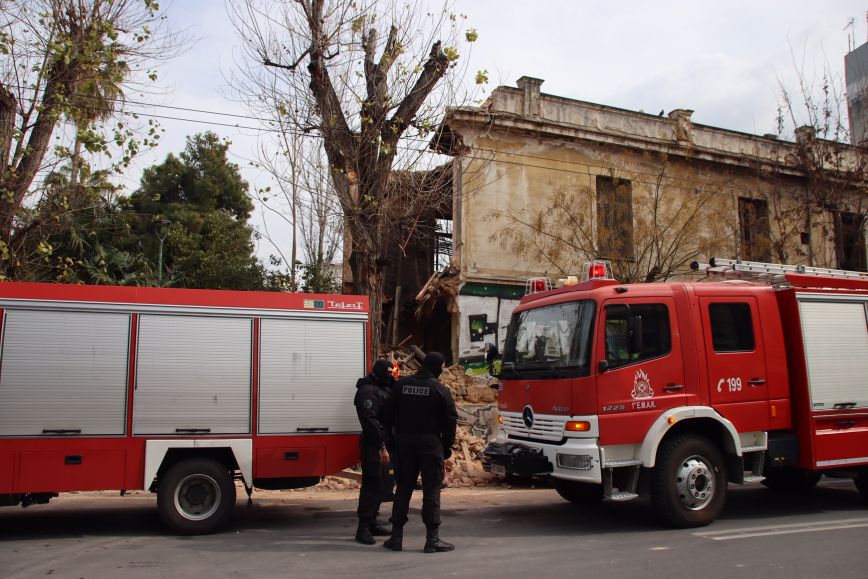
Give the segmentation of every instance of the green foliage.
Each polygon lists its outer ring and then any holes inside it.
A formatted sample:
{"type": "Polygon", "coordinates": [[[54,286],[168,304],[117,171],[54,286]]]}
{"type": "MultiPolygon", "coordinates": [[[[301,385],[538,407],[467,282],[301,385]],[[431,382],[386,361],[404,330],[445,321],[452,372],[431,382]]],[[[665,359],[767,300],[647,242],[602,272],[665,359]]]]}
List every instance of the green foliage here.
{"type": "Polygon", "coordinates": [[[290,292],[299,291],[307,293],[332,294],[341,294],[341,285],[340,281],[329,265],[322,261],[308,264],[298,261],[295,264],[296,279],[301,281],[293,285],[293,277],[288,269],[281,269],[284,260],[272,255],[270,259],[270,264],[274,269],[265,272],[264,289],[271,291],[279,291],[290,292]]]}
{"type": "Polygon", "coordinates": [[[152,263],[159,279],[162,270],[162,284],[187,287],[242,290],[240,289],[265,289],[265,271],[254,255],[253,231],[247,221],[254,206],[248,195],[248,184],[241,178],[238,166],[227,160],[228,144],[211,132],[188,137],[186,150],[177,157],[171,153],[162,164],[144,170],[140,188],[125,201],[123,209],[131,230],[134,247],[152,263]]]}
{"type": "Polygon", "coordinates": [[[297,269],[301,275],[301,291],[309,293],[334,294],[341,292],[340,282],[329,268],[328,264],[320,263],[304,264],[297,261],[297,269]]]}
{"type": "Polygon", "coordinates": [[[35,207],[21,213],[18,233],[16,237],[18,262],[16,279],[32,281],[95,284],[140,285],[147,282],[151,275],[150,265],[141,256],[120,249],[129,235],[114,201],[116,189],[107,179],[108,173],[104,171],[91,172],[86,164],[80,168],[81,181],[74,185],[70,181],[71,163],[47,177],[43,194],[35,207]]]}

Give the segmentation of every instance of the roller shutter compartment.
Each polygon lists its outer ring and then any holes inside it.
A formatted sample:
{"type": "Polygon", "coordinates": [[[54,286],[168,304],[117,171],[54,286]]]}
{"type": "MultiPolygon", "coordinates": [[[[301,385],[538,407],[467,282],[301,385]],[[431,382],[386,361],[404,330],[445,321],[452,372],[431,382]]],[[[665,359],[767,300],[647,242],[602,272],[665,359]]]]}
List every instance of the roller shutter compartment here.
{"type": "Polygon", "coordinates": [[[133,430],[135,435],[158,434],[183,435],[230,434],[248,434],[250,430],[252,319],[206,316],[142,314],[139,323],[136,388],[134,393],[133,430]]]}
{"type": "Polygon", "coordinates": [[[365,323],[358,321],[320,320],[310,319],[263,319],[261,323],[260,397],[259,404],[259,432],[263,434],[327,432],[358,432],[360,428],[353,403],[356,381],[365,374],[365,323]]]}
{"type": "Polygon", "coordinates": [[[833,409],[836,405],[845,404],[851,407],[863,408],[868,407],[868,384],[865,379],[868,374],[868,327],[866,323],[866,302],[862,300],[839,301],[815,298],[800,300],[799,306],[802,320],[805,354],[807,365],[812,407],[814,411],[833,409]]]}
{"type": "Polygon", "coordinates": [[[2,358],[0,369],[0,436],[76,436],[121,435],[125,432],[126,398],[128,374],[129,314],[119,313],[7,309],[4,318],[2,358]]]}

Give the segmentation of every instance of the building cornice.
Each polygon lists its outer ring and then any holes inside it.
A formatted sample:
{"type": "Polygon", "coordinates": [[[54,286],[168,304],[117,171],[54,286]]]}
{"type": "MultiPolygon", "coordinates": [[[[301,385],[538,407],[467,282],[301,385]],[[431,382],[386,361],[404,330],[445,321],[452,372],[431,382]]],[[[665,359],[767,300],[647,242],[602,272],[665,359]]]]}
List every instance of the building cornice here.
{"type": "MultiPolygon", "coordinates": [[[[678,108],[665,117],[540,93],[533,94],[542,82],[524,83],[522,88],[499,86],[482,107],[458,107],[449,109],[432,147],[450,154],[460,154],[466,143],[482,136],[511,135],[564,142],[594,144],[646,153],[650,151],[694,162],[698,160],[743,169],[756,170],[800,178],[806,175],[799,162],[800,143],[692,123],[690,119],[692,111],[678,108]],[[534,99],[531,108],[524,105],[528,98],[534,99]]],[[[864,165],[865,152],[855,147],[815,138],[814,144],[850,158],[853,166],[864,165]]]]}

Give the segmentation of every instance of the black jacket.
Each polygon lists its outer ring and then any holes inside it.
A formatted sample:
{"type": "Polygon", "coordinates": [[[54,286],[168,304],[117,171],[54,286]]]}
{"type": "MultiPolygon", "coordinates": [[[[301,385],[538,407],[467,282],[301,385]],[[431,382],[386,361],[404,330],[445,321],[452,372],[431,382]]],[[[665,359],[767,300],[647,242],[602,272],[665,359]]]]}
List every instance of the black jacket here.
{"type": "Polygon", "coordinates": [[[454,401],[449,389],[438,381],[428,370],[423,368],[414,375],[398,380],[393,387],[393,399],[389,404],[394,406],[395,433],[398,439],[420,439],[436,436],[442,443],[444,450],[450,449],[455,440],[458,415],[454,401]]]}
{"type": "Polygon", "coordinates": [[[391,393],[388,386],[382,386],[380,381],[371,373],[363,378],[359,379],[356,385],[357,391],[354,399],[354,403],[362,430],[362,439],[363,443],[382,448],[390,444],[391,421],[387,415],[388,409],[388,402],[391,393]]]}

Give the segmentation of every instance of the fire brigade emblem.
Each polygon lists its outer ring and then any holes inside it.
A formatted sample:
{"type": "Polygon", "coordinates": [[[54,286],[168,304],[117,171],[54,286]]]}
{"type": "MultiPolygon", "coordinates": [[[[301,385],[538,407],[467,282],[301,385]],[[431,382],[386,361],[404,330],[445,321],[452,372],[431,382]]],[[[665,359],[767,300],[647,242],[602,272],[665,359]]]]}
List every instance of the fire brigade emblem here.
{"type": "Polygon", "coordinates": [[[651,386],[649,376],[641,369],[636,372],[634,380],[634,387],[631,393],[632,398],[636,399],[649,398],[654,396],[654,392],[651,386]]]}

